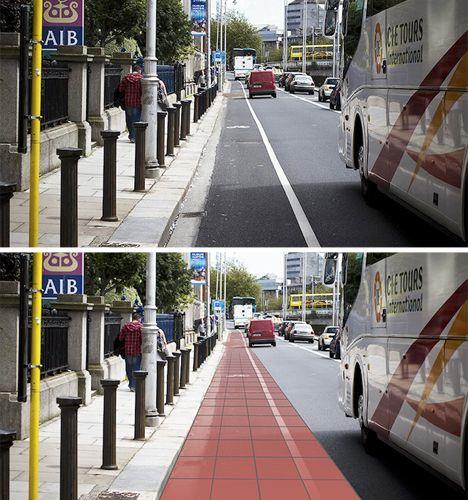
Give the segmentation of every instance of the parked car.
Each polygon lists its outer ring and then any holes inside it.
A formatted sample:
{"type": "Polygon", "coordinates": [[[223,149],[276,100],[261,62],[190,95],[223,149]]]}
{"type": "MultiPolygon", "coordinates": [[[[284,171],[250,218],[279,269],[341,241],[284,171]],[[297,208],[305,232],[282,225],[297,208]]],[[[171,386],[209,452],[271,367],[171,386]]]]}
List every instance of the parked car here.
{"type": "Polygon", "coordinates": [[[313,79],[309,75],[296,75],[290,83],[289,88],[290,93],[302,92],[307,93],[310,95],[314,95],[315,85],[313,79]]]}
{"type": "Polygon", "coordinates": [[[300,322],[295,324],[291,331],[289,335],[289,341],[294,343],[294,342],[299,340],[306,341],[309,343],[314,343],[315,338],[314,337],[314,333],[313,329],[310,324],[300,322]]]}
{"type": "Polygon", "coordinates": [[[333,338],[330,344],[329,351],[330,358],[335,359],[341,359],[341,331],[338,331],[333,338]]]}
{"type": "Polygon", "coordinates": [[[290,89],[290,85],[293,80],[295,77],[295,76],[299,75],[308,76],[304,73],[298,72],[291,72],[287,75],[289,76],[286,78],[284,87],[286,91],[289,91],[290,89]]]}
{"type": "Polygon", "coordinates": [[[339,327],[335,326],[327,326],[324,331],[319,337],[318,342],[318,350],[321,351],[325,350],[330,347],[330,344],[333,339],[333,338],[339,331],[339,327]]]}
{"type": "Polygon", "coordinates": [[[332,93],[332,92],[339,82],[339,79],[337,78],[332,77],[328,77],[320,88],[318,92],[318,100],[321,102],[325,102],[328,98],[329,100],[332,93]]]}
{"type": "Polygon", "coordinates": [[[290,321],[285,331],[285,340],[289,340],[290,339],[290,335],[293,329],[294,329],[296,325],[301,324],[305,325],[308,324],[302,321],[290,321]]]}
{"type": "Polygon", "coordinates": [[[277,97],[276,88],[276,84],[275,77],[273,71],[270,70],[266,71],[252,71],[248,79],[248,83],[249,97],[251,99],[256,96],[269,95],[275,98],[277,97]]]}
{"type": "Polygon", "coordinates": [[[339,82],[335,87],[332,92],[330,96],[330,109],[334,109],[340,111],[341,111],[341,82],[339,82]]]}
{"type": "Polygon", "coordinates": [[[281,87],[284,88],[285,86],[286,79],[289,77],[290,73],[291,72],[285,72],[280,76],[278,84],[280,88],[281,87]]]}
{"type": "Polygon", "coordinates": [[[273,321],[270,319],[253,319],[249,325],[247,336],[249,343],[249,348],[256,344],[271,344],[272,346],[276,346],[276,339],[274,329],[273,321]]]}
{"type": "Polygon", "coordinates": [[[278,335],[284,337],[285,335],[286,328],[288,327],[289,323],[288,321],[283,321],[279,327],[278,330],[278,335]]]}

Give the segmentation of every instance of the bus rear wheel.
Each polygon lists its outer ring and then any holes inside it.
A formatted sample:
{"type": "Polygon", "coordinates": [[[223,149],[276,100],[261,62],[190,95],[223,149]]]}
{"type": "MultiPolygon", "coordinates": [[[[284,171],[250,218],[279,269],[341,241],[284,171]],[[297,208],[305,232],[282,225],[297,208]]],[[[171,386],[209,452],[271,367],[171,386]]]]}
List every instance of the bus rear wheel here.
{"type": "Polygon", "coordinates": [[[376,433],[368,428],[365,423],[363,418],[364,412],[364,395],[361,393],[358,398],[358,416],[359,422],[361,429],[361,442],[367,454],[371,455],[375,455],[377,451],[378,439],[376,433]]]}

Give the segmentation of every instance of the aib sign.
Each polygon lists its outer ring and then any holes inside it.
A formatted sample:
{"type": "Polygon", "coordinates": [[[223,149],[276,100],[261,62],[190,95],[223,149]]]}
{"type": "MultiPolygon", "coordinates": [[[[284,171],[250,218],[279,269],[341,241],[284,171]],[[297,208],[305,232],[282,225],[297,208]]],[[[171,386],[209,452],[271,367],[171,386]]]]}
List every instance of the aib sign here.
{"type": "Polygon", "coordinates": [[[83,254],[79,253],[43,253],[43,299],[54,300],[60,295],[67,294],[84,294],[84,269],[83,254]]]}
{"type": "Polygon", "coordinates": [[[77,45],[84,46],[84,0],[46,0],[43,5],[43,36],[44,44],[43,48],[46,50],[56,50],[60,45],[71,46],[77,45]]]}

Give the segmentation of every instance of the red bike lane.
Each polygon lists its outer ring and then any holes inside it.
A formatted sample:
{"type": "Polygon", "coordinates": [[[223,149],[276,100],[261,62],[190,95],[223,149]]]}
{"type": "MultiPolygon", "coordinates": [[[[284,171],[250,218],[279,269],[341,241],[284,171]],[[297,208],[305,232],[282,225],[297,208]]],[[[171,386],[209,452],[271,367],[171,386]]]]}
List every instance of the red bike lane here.
{"type": "Polygon", "coordinates": [[[226,343],[226,349],[168,481],[161,500],[243,500],[315,499],[351,500],[359,497],[331,459],[252,350],[247,348],[241,333],[231,333],[226,343]]]}

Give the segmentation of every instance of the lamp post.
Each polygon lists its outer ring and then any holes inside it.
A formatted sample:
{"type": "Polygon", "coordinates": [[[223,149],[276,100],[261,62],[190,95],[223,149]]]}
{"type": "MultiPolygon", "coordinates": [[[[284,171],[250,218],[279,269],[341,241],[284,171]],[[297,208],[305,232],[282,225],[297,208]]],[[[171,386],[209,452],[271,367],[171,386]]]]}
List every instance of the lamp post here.
{"type": "Polygon", "coordinates": [[[156,29],[157,7],[157,0],[148,0],[147,4],[146,43],[145,73],[142,82],[142,121],[148,123],[146,146],[146,177],[155,179],[158,175],[157,146],[157,124],[158,102],[158,86],[156,48],[156,29]]]}
{"type": "Polygon", "coordinates": [[[303,43],[302,66],[302,72],[306,74],[307,66],[307,26],[308,20],[307,18],[308,0],[304,0],[303,5],[303,43]]]}
{"type": "Polygon", "coordinates": [[[284,5],[284,25],[283,46],[283,71],[287,71],[288,61],[288,24],[287,20],[288,6],[288,0],[285,0],[284,5]]]}

